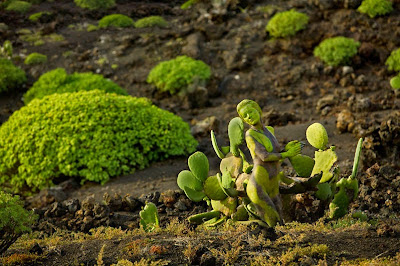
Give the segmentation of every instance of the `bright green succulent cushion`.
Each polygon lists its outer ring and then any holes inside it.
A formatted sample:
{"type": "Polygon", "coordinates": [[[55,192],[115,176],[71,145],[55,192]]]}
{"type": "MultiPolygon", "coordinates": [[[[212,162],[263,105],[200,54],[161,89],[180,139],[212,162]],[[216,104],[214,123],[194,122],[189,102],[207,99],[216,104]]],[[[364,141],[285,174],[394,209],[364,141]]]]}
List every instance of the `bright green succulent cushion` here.
{"type": "Polygon", "coordinates": [[[193,152],[197,146],[197,142],[192,136],[188,125],[179,117],[169,112],[152,105],[148,99],[110,94],[97,90],[72,93],[55,94],[31,101],[28,105],[15,112],[0,128],[0,184],[5,183],[10,185],[17,191],[26,185],[34,190],[43,188],[52,184],[53,179],[62,176],[79,177],[83,182],[87,180],[104,183],[111,177],[129,173],[136,169],[140,169],[148,166],[150,162],[164,159],[170,156],[187,154],[193,152]]]}
{"type": "Polygon", "coordinates": [[[24,101],[26,105],[32,100],[36,98],[42,98],[47,95],[55,93],[60,93],[95,90],[96,89],[111,93],[114,93],[122,95],[129,95],[126,91],[118,85],[112,81],[103,77],[102,75],[89,72],[81,73],[74,73],[70,75],[62,68],[58,68],[42,74],[39,78],[24,95],[24,101]]]}

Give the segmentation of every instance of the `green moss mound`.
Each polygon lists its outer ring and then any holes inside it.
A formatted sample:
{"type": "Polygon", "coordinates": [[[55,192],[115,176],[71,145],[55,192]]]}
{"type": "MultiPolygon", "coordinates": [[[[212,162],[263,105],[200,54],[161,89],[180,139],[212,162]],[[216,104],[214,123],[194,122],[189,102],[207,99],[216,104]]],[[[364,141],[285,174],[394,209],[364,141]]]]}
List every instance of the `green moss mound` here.
{"type": "Polygon", "coordinates": [[[110,80],[106,79],[101,75],[89,72],[85,73],[76,73],[69,75],[66,72],[64,68],[58,68],[42,75],[23,96],[25,104],[27,104],[35,98],[43,98],[44,96],[56,93],[62,93],[84,91],[88,91],[98,89],[110,93],[114,93],[122,95],[128,95],[126,91],[110,80]]]}
{"type": "Polygon", "coordinates": [[[24,62],[27,65],[31,65],[42,64],[46,62],[47,62],[47,56],[39,53],[30,53],[26,58],[24,62]]]}
{"type": "Polygon", "coordinates": [[[385,15],[389,13],[393,10],[392,3],[391,1],[387,0],[364,0],[358,8],[357,10],[361,13],[367,14],[369,17],[373,18],[376,16],[385,15]]]}
{"type": "Polygon", "coordinates": [[[98,26],[101,28],[114,27],[129,27],[134,25],[134,24],[133,20],[129,17],[121,14],[111,14],[113,15],[108,15],[104,17],[98,22],[98,26]]]}
{"type": "Polygon", "coordinates": [[[158,65],[151,70],[147,78],[147,82],[153,84],[161,91],[165,91],[169,92],[173,94],[182,90],[186,88],[195,81],[207,81],[211,75],[211,71],[209,66],[200,60],[196,60],[192,58],[185,56],[178,56],[177,58],[159,63],[158,65]]]}
{"type": "Polygon", "coordinates": [[[387,59],[385,63],[386,66],[387,64],[387,69],[390,71],[400,71],[400,48],[397,49],[391,52],[390,56],[387,59]]]}
{"type": "Polygon", "coordinates": [[[353,56],[357,54],[360,43],[351,38],[347,38],[342,36],[337,37],[329,38],[322,41],[314,50],[314,56],[319,57],[324,63],[328,65],[335,66],[349,64],[353,56]]]}
{"type": "Polygon", "coordinates": [[[166,27],[168,26],[168,22],[163,18],[160,16],[150,16],[137,20],[134,24],[134,25],[136,28],[155,27],[155,26],[162,27],[166,27]]]}
{"type": "Polygon", "coordinates": [[[20,13],[24,13],[28,12],[31,7],[32,4],[28,2],[22,1],[14,1],[7,5],[6,10],[8,11],[12,11],[20,13]]]}
{"type": "Polygon", "coordinates": [[[30,15],[28,19],[33,22],[35,22],[39,21],[42,17],[47,16],[53,15],[51,14],[53,13],[49,12],[43,11],[45,12],[38,12],[31,15],[30,15]]]}
{"type": "Polygon", "coordinates": [[[0,93],[5,92],[18,87],[25,83],[26,81],[26,77],[25,72],[21,69],[15,66],[10,60],[2,58],[0,58],[0,93]]]}
{"type": "Polygon", "coordinates": [[[103,9],[107,9],[112,7],[115,6],[115,1],[113,0],[74,0],[75,4],[80,7],[83,8],[91,10],[103,9]]]}
{"type": "Polygon", "coordinates": [[[24,233],[32,231],[30,227],[36,219],[36,216],[31,213],[23,208],[23,202],[19,200],[19,196],[13,196],[0,190],[0,254],[6,251],[10,245],[14,243],[19,236],[24,233]]]}
{"type": "Polygon", "coordinates": [[[268,23],[266,27],[266,31],[268,31],[270,35],[276,38],[292,36],[296,34],[299,31],[305,29],[308,23],[309,17],[305,14],[296,11],[292,9],[292,10],[281,12],[274,15],[268,23]]]}
{"type": "Polygon", "coordinates": [[[87,180],[104,183],[111,177],[129,173],[136,169],[141,169],[148,166],[150,162],[162,160],[171,156],[188,154],[194,152],[198,142],[191,136],[189,126],[179,117],[169,112],[152,105],[149,99],[109,94],[96,90],[71,93],[49,95],[40,100],[36,99],[26,106],[15,112],[0,128],[0,183],[7,183],[17,191],[26,185],[33,190],[43,188],[52,184],[52,180],[60,176],[79,177],[83,182],[87,180]]]}

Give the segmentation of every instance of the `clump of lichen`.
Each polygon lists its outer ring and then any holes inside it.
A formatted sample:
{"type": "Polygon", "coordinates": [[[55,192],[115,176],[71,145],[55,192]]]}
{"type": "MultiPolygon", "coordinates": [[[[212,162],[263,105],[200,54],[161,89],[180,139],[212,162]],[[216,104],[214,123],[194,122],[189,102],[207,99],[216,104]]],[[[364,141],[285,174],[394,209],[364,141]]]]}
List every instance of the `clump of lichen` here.
{"type": "Polygon", "coordinates": [[[357,54],[360,43],[353,39],[341,36],[329,38],[322,41],[314,50],[314,55],[319,58],[328,65],[335,66],[349,64],[352,57],[357,54]]]}
{"type": "Polygon", "coordinates": [[[90,72],[82,73],[74,73],[70,75],[62,68],[58,68],[41,75],[40,77],[24,95],[24,101],[27,105],[31,101],[36,98],[40,99],[47,95],[58,93],[79,92],[77,91],[101,90],[110,93],[114,93],[122,95],[128,95],[126,91],[118,85],[109,79],[105,79],[102,75],[94,74],[90,72]]]}
{"type": "Polygon", "coordinates": [[[385,63],[385,65],[387,65],[388,70],[391,71],[400,71],[400,48],[397,49],[391,52],[390,56],[387,59],[385,63]]]}
{"type": "Polygon", "coordinates": [[[74,0],[75,4],[80,7],[83,8],[91,10],[103,9],[107,9],[112,7],[115,6],[115,0],[74,0]]]}
{"type": "Polygon", "coordinates": [[[197,141],[191,136],[189,125],[176,115],[152,105],[148,99],[125,96],[94,90],[49,95],[41,99],[36,99],[14,113],[0,128],[0,184],[6,184],[16,191],[20,191],[24,187],[33,190],[41,189],[53,184],[52,179],[63,176],[80,178],[81,182],[90,181],[104,183],[112,177],[130,173],[135,169],[141,169],[148,166],[150,162],[163,160],[171,156],[183,155],[193,152],[197,145],[197,141]]]}
{"type": "Polygon", "coordinates": [[[363,0],[363,1],[357,10],[361,13],[367,14],[369,17],[373,18],[376,16],[384,15],[389,13],[393,10],[392,3],[391,1],[387,0],[363,0]]]}
{"type": "Polygon", "coordinates": [[[19,196],[13,196],[0,190],[0,254],[7,250],[10,245],[14,243],[21,234],[31,231],[30,227],[36,219],[36,216],[31,213],[23,208],[23,203],[20,201],[19,196]]]}
{"type": "Polygon", "coordinates": [[[99,28],[116,27],[118,28],[123,27],[129,27],[134,25],[134,21],[129,17],[121,14],[111,14],[113,15],[108,15],[102,18],[98,23],[99,28]]]}
{"type": "Polygon", "coordinates": [[[47,56],[39,53],[34,52],[36,53],[32,53],[27,56],[24,62],[27,65],[33,65],[42,64],[46,62],[47,62],[47,56]]]}
{"type": "Polygon", "coordinates": [[[151,70],[147,78],[147,82],[153,84],[161,91],[166,91],[174,94],[181,91],[185,89],[194,82],[206,82],[209,78],[211,74],[210,68],[207,64],[200,60],[196,60],[192,58],[185,56],[179,56],[176,58],[171,60],[165,61],[160,63],[151,70]]]}
{"type": "Polygon", "coordinates": [[[270,35],[276,38],[292,36],[296,34],[299,31],[305,29],[308,23],[309,17],[305,14],[296,11],[292,9],[288,11],[280,12],[274,15],[268,23],[266,27],[266,31],[268,31],[270,35]]]}
{"type": "Polygon", "coordinates": [[[13,64],[10,60],[4,58],[0,58],[0,93],[8,91],[12,89],[14,89],[20,86],[26,82],[26,76],[24,71],[18,67],[13,64]]]}
{"type": "Polygon", "coordinates": [[[150,16],[137,20],[134,24],[134,26],[137,28],[153,27],[155,26],[160,27],[164,27],[168,26],[168,22],[163,18],[160,16],[150,16]]]}
{"type": "Polygon", "coordinates": [[[28,2],[24,1],[13,1],[7,5],[6,10],[8,11],[12,11],[20,13],[27,13],[31,7],[32,4],[28,2]]]}

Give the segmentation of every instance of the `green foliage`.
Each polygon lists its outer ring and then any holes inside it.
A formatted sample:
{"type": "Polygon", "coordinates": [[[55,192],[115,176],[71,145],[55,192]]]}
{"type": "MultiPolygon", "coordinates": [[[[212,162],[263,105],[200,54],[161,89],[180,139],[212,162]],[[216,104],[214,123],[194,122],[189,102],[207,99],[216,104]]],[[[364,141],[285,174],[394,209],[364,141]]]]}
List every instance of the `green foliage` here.
{"type": "Polygon", "coordinates": [[[38,12],[36,13],[35,13],[31,15],[30,15],[28,19],[33,22],[35,22],[39,21],[42,16],[45,15],[50,15],[53,13],[49,12],[38,12]]]}
{"type": "Polygon", "coordinates": [[[102,18],[98,23],[99,28],[116,27],[129,27],[134,25],[134,24],[133,20],[129,17],[121,14],[111,14],[113,15],[108,15],[102,18]]]}
{"type": "Polygon", "coordinates": [[[24,101],[26,105],[35,98],[42,98],[47,95],[55,93],[62,93],[71,92],[86,91],[98,89],[110,93],[114,93],[122,95],[128,95],[126,91],[110,80],[106,79],[101,75],[88,72],[86,73],[76,73],[69,75],[66,72],[64,68],[58,68],[41,75],[40,77],[24,95],[24,101]]]}
{"type": "Polygon", "coordinates": [[[344,36],[335,37],[326,39],[319,44],[314,50],[314,56],[318,57],[325,63],[332,66],[336,66],[345,64],[349,64],[352,57],[357,54],[358,48],[360,45],[360,43],[350,38],[342,37],[344,36]]]}
{"type": "Polygon", "coordinates": [[[52,180],[60,176],[71,176],[81,178],[82,182],[87,180],[104,183],[111,177],[129,173],[138,168],[142,169],[147,166],[153,161],[158,161],[172,156],[181,155],[193,152],[197,145],[197,141],[191,136],[189,126],[180,117],[152,105],[148,99],[117,95],[95,90],[72,93],[56,94],[49,95],[40,100],[36,98],[26,106],[15,112],[0,128],[0,183],[9,183],[15,191],[26,185],[33,189],[40,189],[52,184],[52,180]]]}
{"type": "Polygon", "coordinates": [[[174,94],[180,91],[184,90],[190,85],[196,81],[207,81],[211,75],[211,71],[209,66],[200,60],[196,60],[192,58],[185,56],[178,56],[177,58],[167,61],[161,62],[151,70],[147,78],[147,82],[153,84],[161,91],[166,91],[174,94]]]}
{"type": "Polygon", "coordinates": [[[20,200],[18,196],[13,196],[2,191],[0,191],[0,254],[7,250],[8,247],[22,234],[31,231],[30,227],[34,222],[36,220],[36,216],[31,213],[23,208],[23,204],[20,200]]]}
{"type": "Polygon", "coordinates": [[[397,49],[391,52],[390,56],[387,59],[385,63],[385,65],[387,65],[389,71],[400,71],[400,48],[397,49]]]}
{"type": "Polygon", "coordinates": [[[393,89],[400,89],[400,74],[394,77],[390,80],[390,84],[393,89]]]}
{"type": "Polygon", "coordinates": [[[14,1],[7,5],[6,10],[8,11],[12,11],[20,13],[24,13],[28,12],[31,7],[32,4],[28,2],[22,1],[14,1]]]}
{"type": "Polygon", "coordinates": [[[369,15],[369,17],[374,18],[375,16],[384,15],[391,12],[393,10],[392,3],[391,1],[387,0],[363,0],[360,6],[358,7],[357,11],[369,15]]]}
{"type": "Polygon", "coordinates": [[[143,210],[140,211],[139,214],[141,218],[140,220],[140,224],[144,231],[149,232],[153,231],[154,229],[159,228],[159,218],[157,208],[154,203],[149,202],[151,203],[147,203],[143,210]]]}
{"type": "Polygon", "coordinates": [[[187,1],[180,6],[180,8],[184,10],[189,8],[199,1],[200,0],[189,0],[187,1]]]}
{"type": "Polygon", "coordinates": [[[17,67],[9,60],[4,58],[0,58],[0,93],[16,88],[26,82],[26,76],[24,71],[18,67],[17,67]]]}
{"type": "Polygon", "coordinates": [[[74,0],[75,4],[80,7],[83,8],[91,10],[103,9],[107,9],[112,7],[115,6],[115,0],[74,0]]]}
{"type": "Polygon", "coordinates": [[[306,137],[308,141],[313,147],[318,149],[323,150],[325,149],[327,144],[328,144],[328,136],[325,128],[322,124],[318,123],[314,123],[308,127],[306,131],[306,137]]]}
{"type": "Polygon", "coordinates": [[[266,31],[268,31],[270,35],[276,38],[282,37],[286,37],[295,35],[299,31],[305,29],[308,23],[309,17],[305,14],[295,11],[294,9],[282,12],[276,14],[271,18],[266,27],[266,31]]]}
{"type": "Polygon", "coordinates": [[[8,58],[12,58],[13,54],[13,47],[11,41],[7,40],[5,42],[4,40],[3,46],[0,46],[0,57],[8,58]]]}
{"type": "Polygon", "coordinates": [[[24,62],[27,65],[43,64],[43,63],[47,62],[47,56],[39,53],[34,52],[36,53],[32,53],[27,56],[24,62]]]}
{"type": "Polygon", "coordinates": [[[153,27],[155,26],[160,27],[164,27],[168,26],[168,22],[163,18],[160,16],[150,16],[137,20],[134,24],[134,26],[137,28],[153,27]]]}

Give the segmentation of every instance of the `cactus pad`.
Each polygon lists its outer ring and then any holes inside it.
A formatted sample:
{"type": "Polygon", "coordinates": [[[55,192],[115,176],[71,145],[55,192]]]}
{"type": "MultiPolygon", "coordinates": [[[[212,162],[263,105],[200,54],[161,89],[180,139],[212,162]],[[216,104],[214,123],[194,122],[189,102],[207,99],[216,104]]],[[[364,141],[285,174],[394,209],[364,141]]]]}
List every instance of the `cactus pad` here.
{"type": "Polygon", "coordinates": [[[217,176],[209,176],[204,183],[204,192],[210,199],[215,200],[222,200],[226,198],[227,196],[222,189],[219,183],[217,176]]]}
{"type": "Polygon", "coordinates": [[[314,147],[318,149],[324,150],[325,149],[327,144],[328,144],[328,136],[326,130],[322,124],[318,123],[314,123],[307,128],[306,132],[306,136],[309,143],[314,147]]]}
{"type": "Polygon", "coordinates": [[[315,164],[312,172],[311,175],[312,176],[321,172],[322,170],[323,174],[323,175],[319,183],[323,183],[328,181],[332,178],[333,174],[330,171],[332,167],[337,160],[337,156],[332,146],[331,148],[324,151],[316,151],[315,154],[315,164]]]}
{"type": "Polygon", "coordinates": [[[315,165],[315,161],[310,157],[305,155],[302,155],[300,154],[290,158],[289,159],[293,167],[297,174],[301,177],[310,177],[314,166],[315,165]]]}
{"type": "Polygon", "coordinates": [[[188,159],[188,165],[195,178],[197,178],[200,182],[204,182],[207,179],[209,170],[209,163],[207,158],[204,153],[198,151],[191,155],[188,159]]]}
{"type": "Polygon", "coordinates": [[[211,200],[211,205],[214,210],[219,211],[222,213],[226,216],[230,216],[231,215],[235,212],[237,205],[237,199],[235,198],[228,197],[224,200],[219,201],[211,200]]]}

